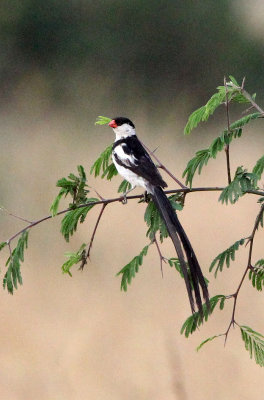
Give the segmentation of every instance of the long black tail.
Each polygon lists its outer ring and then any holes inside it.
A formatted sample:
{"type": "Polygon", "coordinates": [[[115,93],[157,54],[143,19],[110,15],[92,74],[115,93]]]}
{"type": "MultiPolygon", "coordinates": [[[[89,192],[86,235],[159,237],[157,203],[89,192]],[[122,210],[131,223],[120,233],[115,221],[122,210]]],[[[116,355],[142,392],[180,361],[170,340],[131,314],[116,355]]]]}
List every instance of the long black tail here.
{"type": "Polygon", "coordinates": [[[194,251],[188,238],[180,222],[175,211],[171,205],[166,195],[163,191],[161,187],[152,187],[152,198],[164,221],[175,248],[180,263],[186,286],[191,307],[192,312],[195,312],[195,303],[201,315],[203,314],[201,295],[201,289],[202,291],[203,297],[206,302],[208,310],[210,309],[209,296],[207,286],[198,261],[194,251]],[[187,259],[189,268],[189,273],[187,268],[184,256],[183,248],[187,259]],[[195,300],[194,302],[193,290],[195,295],[195,300]]]}

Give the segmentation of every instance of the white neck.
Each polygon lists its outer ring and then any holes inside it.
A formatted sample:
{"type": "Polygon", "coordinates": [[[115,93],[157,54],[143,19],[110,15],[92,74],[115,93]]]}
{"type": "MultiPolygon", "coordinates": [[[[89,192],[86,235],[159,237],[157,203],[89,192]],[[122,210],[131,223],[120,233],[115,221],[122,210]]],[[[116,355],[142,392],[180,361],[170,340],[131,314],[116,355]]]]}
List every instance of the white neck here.
{"type": "Polygon", "coordinates": [[[123,138],[126,138],[130,136],[136,135],[136,133],[135,128],[134,128],[130,125],[126,123],[119,126],[118,126],[115,128],[113,128],[114,134],[115,132],[116,137],[115,141],[119,140],[123,138]]]}

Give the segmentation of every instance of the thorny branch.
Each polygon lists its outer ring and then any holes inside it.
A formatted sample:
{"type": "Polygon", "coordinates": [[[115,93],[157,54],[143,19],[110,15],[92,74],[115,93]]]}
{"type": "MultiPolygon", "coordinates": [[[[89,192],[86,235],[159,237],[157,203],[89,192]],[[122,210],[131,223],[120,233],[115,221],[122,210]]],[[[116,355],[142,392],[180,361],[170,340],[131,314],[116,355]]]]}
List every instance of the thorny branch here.
{"type": "Polygon", "coordinates": [[[162,255],[160,247],[156,237],[156,235],[154,235],[153,243],[155,243],[158,253],[160,261],[160,266],[162,278],[163,278],[163,262],[164,264],[166,262],[166,258],[162,255]]]}
{"type": "Polygon", "coordinates": [[[248,256],[248,260],[246,268],[240,281],[236,291],[234,294],[225,297],[228,298],[233,298],[234,300],[231,319],[228,327],[226,331],[223,335],[225,336],[225,344],[227,340],[227,339],[231,326],[238,325],[236,321],[235,320],[235,315],[237,303],[237,298],[245,278],[250,268],[251,270],[252,268],[252,257],[253,247],[255,235],[256,232],[263,213],[264,211],[264,205],[263,203],[258,214],[256,218],[254,226],[251,235],[249,236],[247,244],[250,243],[248,256]]]}
{"type": "Polygon", "coordinates": [[[8,215],[20,220],[25,222],[28,223],[32,223],[32,221],[29,221],[29,220],[19,216],[10,212],[9,210],[2,206],[0,206],[0,211],[2,211],[8,215]]]}
{"type": "MultiPolygon", "coordinates": [[[[107,203],[104,203],[102,206],[101,210],[99,214],[93,231],[90,241],[89,245],[85,259],[85,264],[87,263],[87,259],[90,258],[90,254],[94,238],[99,224],[100,220],[107,205],[107,203]]],[[[82,270],[84,266],[84,264],[83,263],[82,266],[82,270]]]]}
{"type": "MultiPolygon", "coordinates": [[[[192,188],[185,187],[185,188],[163,191],[167,194],[183,193],[186,195],[190,193],[201,192],[222,191],[225,187],[200,187],[192,188]]],[[[35,221],[31,222],[8,239],[5,243],[10,243],[21,234],[26,231],[38,225],[43,222],[55,217],[51,215],[49,215],[35,221]]],[[[77,208],[75,209],[84,208],[91,205],[107,205],[116,202],[122,202],[125,196],[120,196],[113,198],[107,199],[103,199],[93,202],[89,202],[75,207],[77,208]]],[[[257,195],[264,196],[264,191],[258,190],[249,190],[244,193],[257,195]]],[[[139,195],[135,195],[127,196],[127,200],[144,199],[144,194],[139,195]]],[[[57,213],[56,216],[62,215],[73,210],[71,208],[67,208],[57,213]]],[[[97,220],[98,223],[96,227],[97,228],[102,215],[101,215],[99,220],[97,220]]],[[[103,213],[102,209],[100,213],[103,213]]],[[[94,240],[94,236],[92,239],[94,240]]],[[[95,229],[94,234],[95,236],[95,229]]]]}
{"type": "Polygon", "coordinates": [[[244,86],[245,78],[244,78],[242,83],[241,87],[240,87],[236,85],[232,82],[229,82],[229,85],[239,90],[247,100],[251,103],[254,108],[262,114],[264,115],[264,110],[256,103],[252,97],[244,88],[244,86]]]}

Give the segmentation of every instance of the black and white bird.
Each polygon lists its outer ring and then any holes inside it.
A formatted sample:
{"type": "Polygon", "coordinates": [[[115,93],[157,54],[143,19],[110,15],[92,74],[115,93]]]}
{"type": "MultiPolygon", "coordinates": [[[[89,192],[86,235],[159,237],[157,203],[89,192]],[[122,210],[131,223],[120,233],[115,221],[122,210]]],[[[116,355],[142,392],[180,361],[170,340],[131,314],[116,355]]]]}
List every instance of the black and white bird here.
{"type": "Polygon", "coordinates": [[[137,137],[135,127],[132,121],[124,117],[115,117],[108,125],[113,128],[116,138],[112,148],[112,158],[117,170],[121,176],[131,184],[131,190],[137,186],[143,187],[151,196],[164,221],[176,251],[180,263],[186,286],[191,307],[192,312],[195,312],[196,306],[201,315],[203,315],[201,292],[209,310],[209,296],[207,286],[197,258],[189,240],[179,220],[175,211],[163,190],[167,185],[161,176],[150,156],[137,137]]]}

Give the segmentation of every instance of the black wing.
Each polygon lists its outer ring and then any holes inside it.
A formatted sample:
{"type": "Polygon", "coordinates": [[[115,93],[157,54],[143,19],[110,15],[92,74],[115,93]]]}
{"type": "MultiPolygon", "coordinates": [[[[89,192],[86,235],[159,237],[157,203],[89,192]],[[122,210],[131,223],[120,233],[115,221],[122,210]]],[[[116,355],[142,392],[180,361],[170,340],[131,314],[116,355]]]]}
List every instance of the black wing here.
{"type": "Polygon", "coordinates": [[[157,168],[148,154],[136,136],[135,135],[116,141],[113,145],[113,154],[117,163],[123,167],[130,170],[139,176],[144,178],[151,184],[155,186],[167,187],[166,182],[162,178],[157,168]],[[114,149],[121,144],[124,153],[133,157],[133,163],[128,159],[122,160],[115,154],[114,149]]]}

